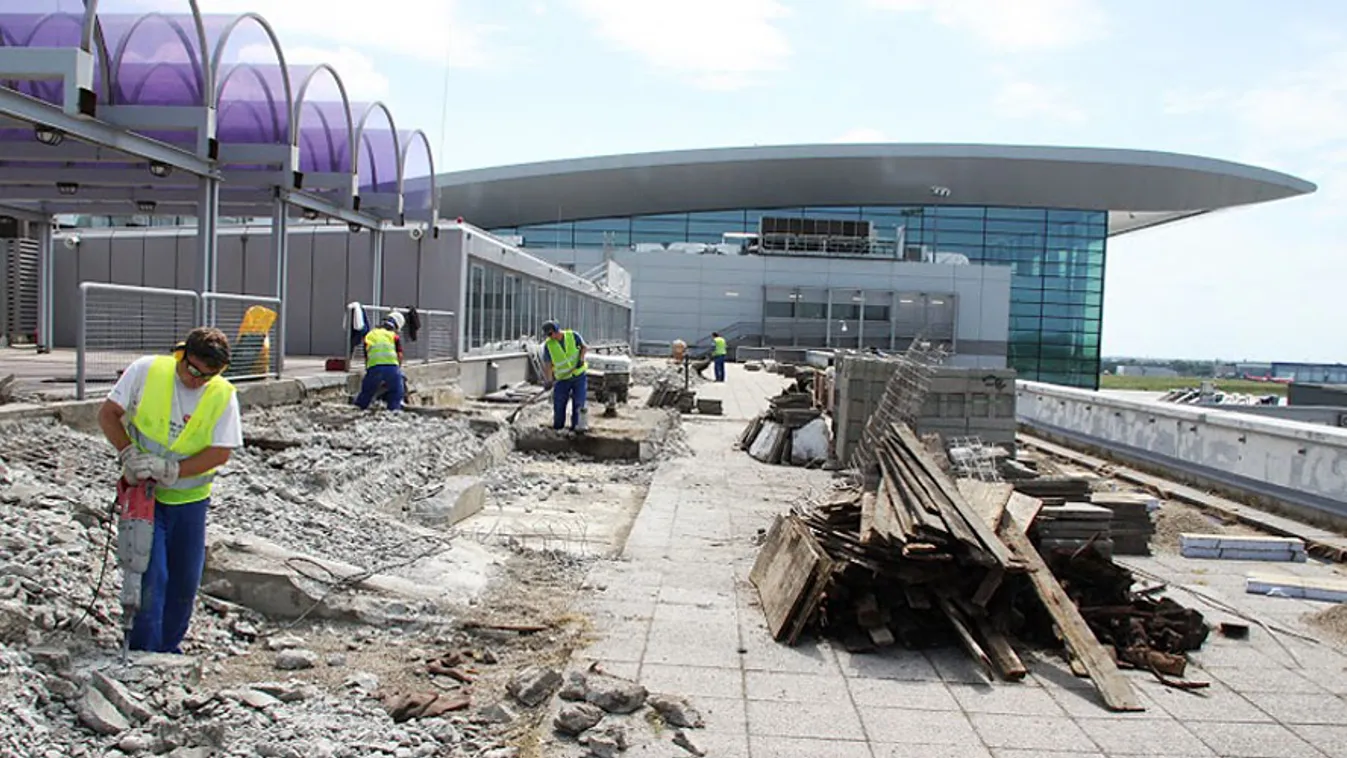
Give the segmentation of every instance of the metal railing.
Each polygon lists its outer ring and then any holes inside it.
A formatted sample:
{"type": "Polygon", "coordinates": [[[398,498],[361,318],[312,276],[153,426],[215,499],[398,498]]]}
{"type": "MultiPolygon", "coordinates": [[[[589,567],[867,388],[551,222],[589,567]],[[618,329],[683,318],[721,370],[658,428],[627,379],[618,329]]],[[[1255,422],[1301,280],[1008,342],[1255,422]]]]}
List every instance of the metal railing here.
{"type": "MultiPolygon", "coordinates": [[[[411,339],[410,329],[405,327],[401,335],[405,363],[433,363],[457,360],[457,323],[455,313],[448,311],[416,308],[419,324],[415,340],[411,339]]],[[[363,305],[361,309],[365,312],[369,328],[377,327],[391,311],[397,310],[407,313],[407,308],[399,307],[363,305]]],[[[347,344],[348,372],[364,372],[364,348],[362,340],[347,344]]],[[[352,331],[349,307],[343,320],[345,340],[351,339],[352,331]]]]}
{"type": "Polygon", "coordinates": [[[82,400],[86,398],[90,384],[98,385],[100,392],[108,392],[128,364],[145,354],[165,354],[198,324],[201,296],[193,291],[86,282],[81,284],[77,331],[76,396],[82,400]]]}
{"type": "Polygon", "coordinates": [[[283,365],[283,343],[279,336],[279,318],[282,300],[275,297],[221,293],[204,293],[201,298],[208,323],[224,332],[231,342],[231,363],[224,376],[231,381],[275,377],[280,376],[283,365]]]}

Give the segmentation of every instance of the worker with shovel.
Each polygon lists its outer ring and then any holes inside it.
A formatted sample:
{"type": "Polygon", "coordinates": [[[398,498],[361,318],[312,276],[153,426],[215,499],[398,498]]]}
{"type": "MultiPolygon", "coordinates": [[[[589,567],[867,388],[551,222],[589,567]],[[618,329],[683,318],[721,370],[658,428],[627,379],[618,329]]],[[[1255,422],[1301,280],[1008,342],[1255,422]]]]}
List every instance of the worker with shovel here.
{"type": "Polygon", "coordinates": [[[552,389],[554,409],[553,428],[559,431],[565,427],[568,400],[571,406],[571,430],[577,432],[587,432],[587,365],[585,360],[588,349],[579,333],[569,329],[562,330],[555,321],[547,321],[543,326],[545,345],[542,355],[544,385],[552,389]]]}
{"type": "Polygon", "coordinates": [[[121,466],[120,499],[149,496],[148,482],[153,484],[153,508],[133,509],[124,504],[118,538],[118,561],[124,571],[124,584],[142,589],[123,593],[123,613],[134,614],[126,640],[132,650],[180,653],[180,644],[188,629],[204,565],[206,523],[215,473],[243,443],[239,405],[233,385],[221,376],[231,363],[229,339],[218,328],[195,328],[171,355],[141,357],[124,371],[100,409],[97,420],[106,438],[116,448],[121,466]],[[126,513],[138,509],[137,523],[127,523],[126,513]]]}

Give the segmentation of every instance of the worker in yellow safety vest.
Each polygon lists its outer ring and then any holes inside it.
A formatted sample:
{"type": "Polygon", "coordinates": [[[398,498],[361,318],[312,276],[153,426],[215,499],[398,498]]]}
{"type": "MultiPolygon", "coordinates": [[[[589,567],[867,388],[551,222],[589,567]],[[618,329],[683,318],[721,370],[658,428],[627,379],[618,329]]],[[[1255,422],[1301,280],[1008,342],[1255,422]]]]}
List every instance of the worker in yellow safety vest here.
{"type": "Polygon", "coordinates": [[[405,385],[401,367],[404,357],[402,345],[399,334],[406,322],[402,312],[392,311],[380,327],[373,328],[365,337],[366,371],[359,394],[354,403],[363,410],[368,408],[381,386],[385,388],[384,398],[389,410],[396,411],[401,409],[404,398],[405,385]]]}
{"type": "Polygon", "coordinates": [[[579,332],[569,329],[563,330],[554,320],[543,324],[546,348],[541,352],[545,385],[552,388],[554,409],[553,428],[560,431],[565,425],[568,400],[571,406],[571,430],[583,432],[587,430],[587,368],[586,357],[588,348],[579,332]]]}
{"type": "Polygon", "coordinates": [[[225,334],[216,328],[195,328],[171,355],[141,357],[124,371],[98,412],[98,422],[106,438],[116,448],[123,478],[131,485],[151,479],[155,485],[154,536],[140,604],[129,639],[132,650],[177,653],[189,626],[204,563],[206,522],[215,473],[243,443],[240,410],[234,386],[221,376],[230,364],[230,344],[225,334]]]}
{"type": "Polygon", "coordinates": [[[712,332],[713,344],[713,355],[715,382],[725,382],[725,365],[727,357],[728,348],[726,339],[717,332],[712,332]]]}

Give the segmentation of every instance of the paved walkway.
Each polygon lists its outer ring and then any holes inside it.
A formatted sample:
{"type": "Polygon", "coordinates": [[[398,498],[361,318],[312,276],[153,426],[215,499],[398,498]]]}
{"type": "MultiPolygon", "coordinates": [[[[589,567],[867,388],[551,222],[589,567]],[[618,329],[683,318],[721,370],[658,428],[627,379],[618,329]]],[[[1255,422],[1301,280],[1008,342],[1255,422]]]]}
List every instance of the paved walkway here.
{"type": "MultiPolygon", "coordinates": [[[[595,567],[589,584],[603,589],[586,598],[583,609],[594,616],[598,641],[578,656],[581,666],[594,659],[614,673],[639,679],[648,689],[685,695],[707,714],[708,728],[691,735],[713,758],[1098,758],[1109,756],[1347,757],[1347,660],[1331,647],[1284,637],[1280,643],[1256,627],[1249,640],[1233,641],[1213,634],[1190,673],[1213,686],[1199,695],[1168,689],[1140,674],[1131,675],[1148,707],[1144,714],[1112,714],[1101,706],[1088,681],[1074,678],[1061,662],[1025,654],[1032,674],[1022,683],[989,685],[961,649],[852,655],[827,643],[809,642],[790,649],[771,640],[748,573],[756,554],[755,538],[776,515],[811,492],[830,487],[829,474],[760,464],[732,448],[743,423],[700,421],[686,425],[696,457],[668,462],[659,469],[621,560],[595,567]]],[[[1201,590],[1288,623],[1312,604],[1247,596],[1235,580],[1246,567],[1160,558],[1136,560],[1136,564],[1176,582],[1198,582],[1201,590]]],[[[676,747],[666,750],[645,746],[638,754],[678,755],[676,747]]],[[[1200,607],[1214,622],[1227,617],[1200,607]]],[[[733,376],[725,391],[738,398],[733,376]]],[[[572,754],[554,745],[549,754],[572,754]]]]}

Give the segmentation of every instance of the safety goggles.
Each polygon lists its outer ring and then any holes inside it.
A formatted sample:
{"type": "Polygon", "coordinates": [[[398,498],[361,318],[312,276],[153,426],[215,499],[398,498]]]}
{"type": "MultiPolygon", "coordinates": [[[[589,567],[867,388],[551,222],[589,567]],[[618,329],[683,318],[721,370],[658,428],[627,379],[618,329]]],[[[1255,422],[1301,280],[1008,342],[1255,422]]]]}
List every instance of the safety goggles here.
{"type": "Polygon", "coordinates": [[[199,368],[190,360],[188,355],[184,355],[183,362],[188,373],[195,378],[203,378],[207,379],[212,378],[224,372],[228,366],[223,366],[217,370],[208,372],[199,368]]]}

